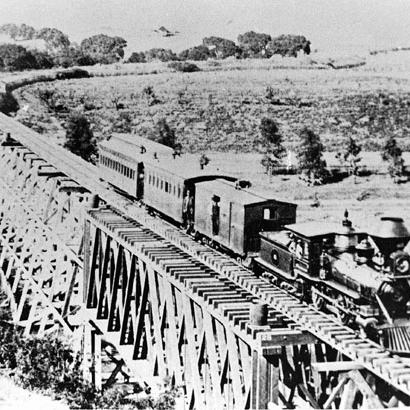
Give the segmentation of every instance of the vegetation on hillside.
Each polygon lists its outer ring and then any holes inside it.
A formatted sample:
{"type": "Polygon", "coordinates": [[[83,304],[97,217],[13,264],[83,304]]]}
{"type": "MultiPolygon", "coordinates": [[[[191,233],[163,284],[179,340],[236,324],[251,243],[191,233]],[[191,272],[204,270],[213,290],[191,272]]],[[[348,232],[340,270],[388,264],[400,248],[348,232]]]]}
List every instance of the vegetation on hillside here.
{"type": "MultiPolygon", "coordinates": [[[[82,368],[83,359],[80,352],[74,352],[66,342],[56,336],[48,335],[44,337],[26,337],[21,330],[12,324],[10,312],[4,305],[5,295],[1,292],[0,297],[2,304],[0,311],[0,364],[3,374],[9,374],[16,383],[27,389],[34,390],[58,400],[64,400],[71,409],[109,408],[125,409],[129,408],[170,410],[174,408],[177,393],[175,389],[166,390],[157,398],[144,394],[139,397],[123,388],[113,386],[105,388],[101,391],[97,390],[88,382],[82,378],[83,373],[82,368]]],[[[144,390],[140,385],[134,384],[134,393],[139,393],[144,390]]]]}
{"type": "Polygon", "coordinates": [[[81,157],[87,161],[94,163],[96,162],[97,152],[97,148],[96,141],[91,130],[89,120],[82,114],[77,112],[73,112],[68,119],[66,127],[66,141],[63,146],[73,153],[81,157]]]}
{"type": "MultiPolygon", "coordinates": [[[[56,67],[68,67],[78,65],[111,64],[124,59],[124,50],[128,42],[120,36],[109,36],[102,33],[94,35],[81,41],[80,45],[72,42],[66,34],[55,28],[42,28],[38,30],[25,24],[2,24],[0,28],[0,33],[8,35],[13,41],[37,40],[44,40],[46,49],[41,51],[24,47],[20,44],[6,44],[0,51],[0,70],[9,71],[19,71],[29,69],[38,69],[56,67]]],[[[164,62],[193,60],[200,61],[211,59],[225,59],[233,56],[237,58],[267,58],[275,54],[279,54],[283,56],[296,56],[300,50],[308,54],[310,50],[310,42],[303,36],[297,35],[284,35],[274,38],[267,34],[251,31],[239,35],[237,44],[231,40],[215,36],[205,37],[201,44],[184,50],[178,54],[169,49],[155,48],[144,51],[133,52],[126,61],[130,63],[142,63],[154,61],[164,62]]]]}

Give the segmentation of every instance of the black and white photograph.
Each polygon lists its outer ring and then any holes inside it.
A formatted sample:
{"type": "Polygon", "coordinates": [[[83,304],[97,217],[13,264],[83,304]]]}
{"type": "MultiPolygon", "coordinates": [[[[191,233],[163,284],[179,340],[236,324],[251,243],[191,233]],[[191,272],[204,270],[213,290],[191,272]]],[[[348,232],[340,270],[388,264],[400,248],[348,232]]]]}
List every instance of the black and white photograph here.
{"type": "Polygon", "coordinates": [[[410,0],[0,0],[0,410],[67,410],[71,409],[176,410],[389,409],[410,408],[410,0]]]}

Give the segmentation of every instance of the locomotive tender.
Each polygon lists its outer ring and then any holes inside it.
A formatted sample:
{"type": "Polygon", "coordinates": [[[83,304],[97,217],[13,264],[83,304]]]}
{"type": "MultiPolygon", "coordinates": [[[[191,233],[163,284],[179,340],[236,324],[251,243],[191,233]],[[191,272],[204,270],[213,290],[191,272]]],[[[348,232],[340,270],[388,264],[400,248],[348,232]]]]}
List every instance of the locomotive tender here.
{"type": "Polygon", "coordinates": [[[198,156],[186,155],[180,156],[172,149],[156,142],[134,135],[114,134],[110,139],[100,144],[99,166],[104,179],[125,193],[141,201],[151,211],[159,214],[204,242],[221,249],[241,261],[249,263],[257,275],[263,275],[301,299],[336,315],[342,323],[359,329],[394,352],[410,355],[410,317],[408,313],[410,302],[410,256],[404,249],[410,238],[410,234],[400,218],[383,218],[378,228],[372,233],[356,231],[349,220],[347,212],[341,225],[315,222],[296,223],[296,204],[267,198],[244,186],[243,182],[221,172],[211,166],[201,167],[198,156]]]}

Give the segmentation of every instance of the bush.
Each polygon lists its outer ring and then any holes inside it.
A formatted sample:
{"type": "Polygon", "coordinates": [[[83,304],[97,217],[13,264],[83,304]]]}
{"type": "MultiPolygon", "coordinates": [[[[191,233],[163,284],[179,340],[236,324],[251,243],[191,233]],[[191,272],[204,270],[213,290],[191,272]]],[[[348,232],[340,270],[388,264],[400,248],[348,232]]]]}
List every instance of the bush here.
{"type": "Polygon", "coordinates": [[[242,50],[242,54],[245,58],[249,57],[253,58],[254,57],[267,57],[266,52],[266,46],[272,39],[270,35],[263,33],[257,33],[253,31],[250,31],[245,33],[238,36],[238,41],[239,45],[242,50]]]}
{"type": "Polygon", "coordinates": [[[103,64],[110,64],[118,61],[124,57],[124,49],[127,44],[126,40],[122,38],[117,36],[113,37],[108,36],[104,34],[98,34],[83,40],[80,45],[81,49],[84,54],[88,55],[97,62],[103,64]]]}
{"type": "Polygon", "coordinates": [[[231,56],[235,56],[238,52],[238,48],[234,42],[230,40],[214,36],[210,36],[212,37],[207,37],[203,39],[203,45],[215,53],[216,58],[220,59],[224,59],[231,56]]]}
{"type": "Polygon", "coordinates": [[[404,161],[402,157],[402,149],[398,145],[396,140],[394,137],[390,137],[386,142],[383,148],[382,153],[382,159],[388,163],[388,170],[390,175],[393,179],[395,183],[400,182],[400,178],[404,175],[404,161]]]}
{"type": "Polygon", "coordinates": [[[204,46],[205,45],[200,45],[183,51],[179,54],[179,58],[183,60],[203,61],[208,59],[211,58],[215,57],[215,53],[211,52],[208,47],[204,46]]]}
{"type": "Polygon", "coordinates": [[[147,62],[158,60],[162,62],[174,61],[179,60],[177,56],[173,51],[169,49],[158,48],[154,48],[145,52],[145,57],[147,62]]]}
{"type": "Polygon", "coordinates": [[[126,62],[129,63],[146,63],[146,57],[144,53],[145,52],[133,52],[126,62]]]}
{"type": "Polygon", "coordinates": [[[200,71],[200,68],[196,65],[192,63],[186,62],[175,61],[168,64],[168,68],[172,69],[177,72],[195,72],[200,71]]]}
{"type": "Polygon", "coordinates": [[[74,112],[70,116],[67,122],[66,137],[66,141],[63,148],[66,148],[75,154],[90,162],[95,163],[97,154],[97,145],[90,127],[90,125],[87,119],[83,114],[74,112]]]}
{"type": "Polygon", "coordinates": [[[19,109],[19,105],[12,93],[0,93],[0,112],[1,112],[8,115],[9,114],[13,112],[15,112],[19,109]]]}
{"type": "Polygon", "coordinates": [[[36,59],[34,55],[23,47],[19,45],[11,44],[0,44],[0,60],[1,64],[0,68],[7,71],[19,71],[27,69],[33,69],[38,68],[36,59]]]}
{"type": "Polygon", "coordinates": [[[176,143],[176,139],[175,132],[168,124],[165,119],[160,119],[156,124],[154,131],[154,137],[155,141],[175,149],[176,143]]]}
{"type": "Polygon", "coordinates": [[[306,37],[299,35],[281,35],[281,36],[274,38],[268,43],[266,47],[268,55],[278,54],[282,56],[293,57],[297,57],[298,52],[302,50],[306,54],[310,54],[310,41],[307,40],[306,37]]]}

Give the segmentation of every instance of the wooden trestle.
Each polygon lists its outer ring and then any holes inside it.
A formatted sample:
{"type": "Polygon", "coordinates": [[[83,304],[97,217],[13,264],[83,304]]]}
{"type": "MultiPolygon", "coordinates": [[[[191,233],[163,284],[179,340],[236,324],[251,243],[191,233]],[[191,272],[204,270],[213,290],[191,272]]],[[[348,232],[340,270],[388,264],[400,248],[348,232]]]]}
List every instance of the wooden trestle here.
{"type": "MultiPolygon", "coordinates": [[[[83,165],[82,160],[45,145],[43,157],[40,136],[31,149],[17,144],[0,147],[0,271],[1,289],[7,293],[16,323],[25,329],[26,334],[42,334],[60,332],[81,338],[85,355],[84,372],[98,387],[114,382],[122,366],[131,379],[149,383],[168,381],[184,391],[187,408],[263,409],[273,405],[292,407],[295,403],[316,408],[376,408],[409,404],[410,365],[406,359],[392,356],[381,347],[362,338],[333,319],[300,302],[227,258],[204,246],[157,218],[151,218],[140,208],[105,188],[89,164],[83,165]],[[121,355],[112,374],[105,377],[101,362],[103,342],[109,343],[121,355]],[[250,309],[261,302],[268,305],[267,324],[260,326],[253,324],[250,309]],[[91,197],[96,192],[103,200],[99,208],[90,209],[91,197]],[[53,151],[58,157],[51,162],[53,151]]],[[[0,128],[8,132],[13,121],[0,116],[0,128]]],[[[25,127],[18,123],[14,136],[18,140],[25,127]]]]}
{"type": "Polygon", "coordinates": [[[315,342],[311,337],[270,308],[266,326],[255,326],[250,323],[250,306],[259,302],[257,298],[230,280],[219,275],[203,264],[140,224],[123,216],[108,207],[89,211],[86,220],[90,255],[85,259],[90,262],[84,266],[84,274],[87,282],[86,307],[92,316],[92,322],[100,334],[112,333],[112,341],[118,348],[129,368],[143,367],[139,361],[146,361],[147,375],[170,379],[173,385],[183,387],[190,408],[229,408],[233,409],[252,408],[262,409],[267,407],[269,402],[278,403],[280,360],[283,346],[292,346],[315,342]]]}

